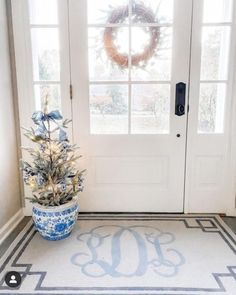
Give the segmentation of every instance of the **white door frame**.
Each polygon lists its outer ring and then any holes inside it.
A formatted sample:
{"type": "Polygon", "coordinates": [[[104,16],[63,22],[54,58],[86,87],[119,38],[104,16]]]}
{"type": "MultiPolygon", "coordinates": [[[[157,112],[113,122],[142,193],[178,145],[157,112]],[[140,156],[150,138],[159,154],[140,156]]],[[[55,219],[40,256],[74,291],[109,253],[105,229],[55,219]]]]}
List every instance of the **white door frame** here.
{"type": "MultiPolygon", "coordinates": [[[[32,99],[33,95],[32,81],[31,50],[29,28],[27,2],[26,0],[12,0],[12,13],[13,29],[16,64],[17,85],[19,102],[19,107],[20,125],[25,126],[31,126],[31,115],[34,108],[34,104],[32,99]]],[[[236,120],[236,77],[234,69],[236,54],[235,49],[236,14],[234,9],[232,41],[231,47],[230,62],[231,67],[230,74],[230,88],[232,92],[232,97],[228,105],[229,112],[227,128],[227,143],[225,149],[227,156],[225,164],[227,168],[227,174],[225,183],[225,187],[228,187],[227,198],[225,205],[225,214],[236,216],[236,203],[235,199],[236,187],[236,120]]],[[[186,213],[193,212],[189,206],[190,198],[190,194],[189,194],[191,167],[189,162],[191,158],[191,153],[193,146],[193,142],[192,144],[190,136],[188,139],[188,149],[187,160],[188,158],[186,177],[185,199],[184,212],[186,213]]],[[[69,96],[70,73],[66,70],[64,73],[67,80],[64,90],[65,104],[65,109],[70,110],[71,106],[69,96]]],[[[68,35],[68,20],[66,15],[64,22],[64,35],[68,35]]],[[[65,49],[65,63],[69,63],[69,48],[65,49]]],[[[31,215],[31,206],[27,203],[25,210],[26,215],[31,215]]],[[[28,141],[26,142],[22,133],[21,134],[22,145],[29,145],[28,141]]],[[[191,115],[191,108],[194,101],[193,100],[190,93],[190,117],[191,115]]],[[[59,3],[65,1],[66,5],[64,11],[68,11],[67,0],[59,0],[59,3]]],[[[200,5],[196,2],[200,2],[203,0],[194,0],[194,5],[200,5]]],[[[192,61],[191,70],[194,65],[193,52],[192,54],[192,61]]],[[[29,196],[30,192],[25,189],[25,196],[29,196]]],[[[192,74],[191,79],[191,83],[193,83],[194,76],[192,74]]],[[[189,130],[191,130],[191,123],[189,120],[189,130]]],[[[65,45],[67,41],[63,40],[65,45]]],[[[23,155],[25,159],[28,156],[23,155]]],[[[66,115],[70,114],[68,111],[66,115]]]]}

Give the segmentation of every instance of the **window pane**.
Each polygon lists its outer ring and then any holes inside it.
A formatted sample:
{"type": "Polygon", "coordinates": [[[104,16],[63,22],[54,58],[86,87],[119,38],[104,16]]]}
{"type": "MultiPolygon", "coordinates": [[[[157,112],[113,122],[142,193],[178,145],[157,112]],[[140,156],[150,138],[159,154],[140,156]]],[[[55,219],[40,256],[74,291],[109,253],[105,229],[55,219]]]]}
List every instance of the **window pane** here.
{"type": "Polygon", "coordinates": [[[132,68],[131,75],[133,80],[170,80],[171,76],[171,68],[172,46],[172,28],[162,27],[164,28],[154,27],[142,27],[144,28],[133,27],[131,32],[132,36],[132,62],[133,66],[132,68]],[[140,58],[140,62],[138,64],[134,65],[136,59],[140,58]]]}
{"type": "Polygon", "coordinates": [[[58,85],[36,85],[34,86],[35,96],[35,102],[36,110],[43,110],[43,106],[45,101],[46,96],[47,97],[49,101],[49,103],[48,107],[49,111],[54,110],[61,110],[61,103],[60,86],[58,85]]]}
{"type": "Polygon", "coordinates": [[[169,125],[170,103],[170,85],[166,84],[149,85],[140,85],[132,85],[131,122],[131,133],[136,134],[164,134],[169,133],[169,125]]]}
{"type": "Polygon", "coordinates": [[[121,12],[124,17],[122,18],[122,22],[127,22],[127,14],[124,13],[126,12],[127,13],[126,7],[128,7],[128,1],[126,0],[101,0],[97,1],[93,0],[89,0],[87,1],[88,13],[88,23],[91,24],[100,24],[113,23],[117,23],[118,21],[114,12],[115,9],[117,9],[121,12]]]}
{"type": "Polygon", "coordinates": [[[56,81],[60,80],[59,44],[58,29],[56,28],[31,28],[32,46],[33,64],[34,80],[52,80],[56,81]]]}
{"type": "Polygon", "coordinates": [[[133,23],[169,23],[173,21],[173,0],[146,0],[142,2],[138,2],[133,0],[132,3],[132,19],[133,23]]]}
{"type": "MultiPolygon", "coordinates": [[[[96,24],[119,23],[129,23],[129,1],[125,0],[102,0],[96,1],[92,0],[88,0],[88,24],[96,24]]],[[[173,0],[147,0],[144,2],[131,1],[132,9],[132,22],[135,23],[168,23],[173,21],[173,0]]]]}
{"type": "MultiPolygon", "coordinates": [[[[113,54],[110,50],[109,45],[105,51],[104,44],[104,35],[107,31],[105,33],[105,29],[90,28],[89,31],[89,71],[90,81],[99,80],[128,80],[128,73],[127,68],[121,66],[112,58],[113,54]]],[[[128,28],[106,28],[106,30],[112,30],[116,36],[114,41],[115,47],[120,54],[128,54],[129,49],[128,48],[128,28]]]]}
{"type": "Polygon", "coordinates": [[[128,87],[120,85],[96,85],[90,86],[90,129],[92,134],[128,134],[128,87]]]}
{"type": "Polygon", "coordinates": [[[202,83],[200,86],[199,115],[198,113],[198,133],[222,133],[224,128],[224,111],[225,105],[226,85],[223,83],[202,83]]]}
{"type": "Polygon", "coordinates": [[[229,50],[230,38],[230,28],[225,26],[226,27],[203,27],[202,38],[202,47],[201,76],[201,80],[220,80],[227,79],[228,63],[229,50]]]}
{"type": "Polygon", "coordinates": [[[203,21],[204,23],[211,22],[217,23],[222,22],[230,22],[232,19],[232,0],[204,0],[204,8],[203,21]]]}
{"type": "Polygon", "coordinates": [[[58,24],[58,13],[57,0],[28,0],[29,6],[30,23],[33,24],[58,24]]]}

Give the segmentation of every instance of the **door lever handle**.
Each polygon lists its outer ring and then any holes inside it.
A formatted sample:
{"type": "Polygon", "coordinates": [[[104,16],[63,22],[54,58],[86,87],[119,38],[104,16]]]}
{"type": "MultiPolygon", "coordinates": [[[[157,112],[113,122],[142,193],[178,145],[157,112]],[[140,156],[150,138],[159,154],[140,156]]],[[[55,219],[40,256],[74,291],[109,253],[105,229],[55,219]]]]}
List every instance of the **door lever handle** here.
{"type": "Polygon", "coordinates": [[[176,84],[176,89],[175,106],[175,115],[180,116],[184,115],[185,113],[185,100],[186,88],[186,84],[182,82],[180,82],[176,84]]]}

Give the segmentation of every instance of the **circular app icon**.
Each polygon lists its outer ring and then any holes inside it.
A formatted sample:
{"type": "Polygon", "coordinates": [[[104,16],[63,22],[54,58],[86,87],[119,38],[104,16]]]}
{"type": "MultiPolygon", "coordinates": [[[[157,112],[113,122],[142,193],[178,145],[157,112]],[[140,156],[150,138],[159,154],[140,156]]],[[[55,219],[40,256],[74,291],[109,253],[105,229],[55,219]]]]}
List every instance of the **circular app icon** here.
{"type": "Polygon", "coordinates": [[[21,282],[21,277],[20,273],[19,273],[15,271],[9,271],[11,272],[7,272],[5,276],[5,282],[8,286],[12,288],[16,288],[16,287],[20,286],[21,282]]]}

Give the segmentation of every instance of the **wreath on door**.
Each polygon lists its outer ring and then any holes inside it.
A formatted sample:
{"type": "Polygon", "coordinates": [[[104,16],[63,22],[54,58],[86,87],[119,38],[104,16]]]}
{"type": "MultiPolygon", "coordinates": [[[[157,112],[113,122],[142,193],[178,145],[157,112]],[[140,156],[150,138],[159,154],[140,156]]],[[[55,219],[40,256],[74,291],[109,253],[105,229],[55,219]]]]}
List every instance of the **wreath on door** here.
{"type": "MultiPolygon", "coordinates": [[[[118,27],[106,27],[104,31],[103,38],[104,48],[109,58],[118,65],[123,68],[127,68],[129,64],[129,55],[127,54],[119,53],[114,41],[115,41],[117,31],[118,27]]],[[[151,26],[147,29],[150,35],[150,41],[141,53],[131,55],[131,66],[140,66],[141,63],[146,63],[155,53],[156,48],[159,40],[160,34],[160,28],[156,26],[154,27],[151,26]]],[[[135,3],[132,7],[132,19],[134,23],[155,23],[156,21],[155,15],[152,10],[141,3],[135,3]]],[[[112,24],[119,24],[124,22],[129,15],[129,6],[125,5],[114,9],[110,13],[107,20],[107,23],[112,24]]]]}

